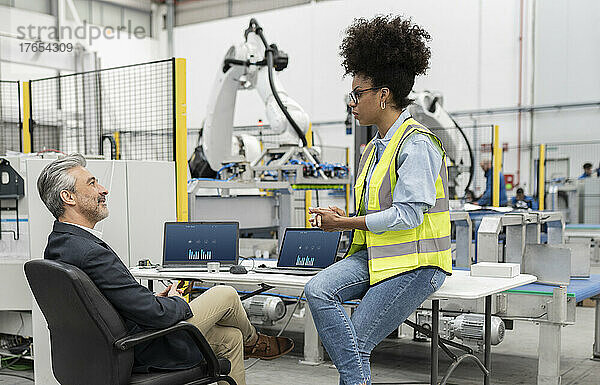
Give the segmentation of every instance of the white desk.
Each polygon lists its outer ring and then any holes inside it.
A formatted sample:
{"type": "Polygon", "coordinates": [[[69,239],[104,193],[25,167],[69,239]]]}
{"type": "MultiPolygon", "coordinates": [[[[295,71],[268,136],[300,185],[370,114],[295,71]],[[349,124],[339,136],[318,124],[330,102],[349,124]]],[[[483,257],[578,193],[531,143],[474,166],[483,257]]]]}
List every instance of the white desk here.
{"type": "MultiPolygon", "coordinates": [[[[490,381],[491,347],[491,296],[495,294],[538,280],[535,276],[523,274],[513,278],[505,278],[471,277],[468,271],[455,270],[452,276],[447,277],[441,288],[429,298],[432,302],[432,326],[431,359],[431,384],[438,384],[438,353],[439,337],[438,333],[439,313],[439,301],[445,299],[472,299],[485,298],[485,344],[484,363],[478,362],[484,373],[484,384],[488,385],[490,381]]],[[[234,285],[268,285],[276,288],[295,289],[299,293],[304,289],[304,285],[313,277],[309,276],[298,276],[249,272],[248,274],[231,274],[227,272],[214,273],[202,272],[160,272],[155,269],[132,268],[131,272],[135,278],[148,280],[150,289],[152,280],[163,280],[170,279],[191,280],[209,283],[234,285]]],[[[315,361],[319,354],[314,352],[318,345],[318,339],[312,318],[307,307],[305,330],[305,358],[315,361]]],[[[468,354],[454,359],[456,363],[451,366],[451,371],[446,375],[445,380],[460,361],[467,356],[478,361],[476,357],[468,354]]]]}
{"type": "Polygon", "coordinates": [[[131,272],[136,279],[159,280],[173,279],[186,280],[192,280],[211,283],[234,285],[256,285],[265,284],[279,288],[296,289],[303,290],[305,285],[313,276],[296,276],[280,274],[262,273],[249,272],[248,274],[232,274],[228,272],[213,273],[203,272],[186,272],[160,271],[153,269],[132,268],[131,272]]]}
{"type": "MultiPolygon", "coordinates": [[[[157,280],[175,279],[200,281],[204,282],[234,285],[253,285],[266,284],[273,287],[303,290],[306,284],[313,276],[298,276],[279,274],[250,272],[246,274],[232,274],[228,272],[213,273],[203,272],[160,272],[155,269],[143,269],[135,267],[130,270],[136,279],[157,280]]],[[[469,271],[459,270],[454,270],[452,276],[447,277],[441,288],[428,299],[478,299],[536,281],[537,277],[527,274],[522,274],[513,278],[471,277],[469,271]]]]}

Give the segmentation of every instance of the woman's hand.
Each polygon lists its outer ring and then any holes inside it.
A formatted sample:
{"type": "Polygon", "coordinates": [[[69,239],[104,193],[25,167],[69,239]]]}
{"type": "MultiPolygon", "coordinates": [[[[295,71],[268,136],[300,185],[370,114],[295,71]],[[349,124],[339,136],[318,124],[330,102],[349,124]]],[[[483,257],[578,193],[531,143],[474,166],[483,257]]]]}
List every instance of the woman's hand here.
{"type": "Polygon", "coordinates": [[[315,227],[320,228],[321,224],[321,217],[320,215],[316,215],[309,219],[309,221],[312,227],[315,227]]]}
{"type": "MultiPolygon", "coordinates": [[[[345,211],[338,207],[334,206],[328,206],[328,209],[318,208],[309,208],[309,213],[313,214],[317,214],[308,220],[310,221],[312,227],[316,227],[321,228],[322,224],[322,215],[317,213],[318,210],[327,210],[331,211],[341,217],[345,217],[346,215],[345,211]]],[[[329,230],[332,231],[336,231],[334,230],[329,230]]]]}
{"type": "Polygon", "coordinates": [[[329,206],[329,209],[333,211],[339,215],[340,216],[345,217],[346,215],[345,211],[340,208],[336,206],[329,206]]]}
{"type": "Polygon", "coordinates": [[[344,211],[337,207],[333,206],[329,206],[329,208],[309,208],[309,214],[315,214],[315,216],[309,220],[313,227],[318,227],[325,231],[341,231],[349,229],[344,227],[344,223],[345,215],[344,211]]]}

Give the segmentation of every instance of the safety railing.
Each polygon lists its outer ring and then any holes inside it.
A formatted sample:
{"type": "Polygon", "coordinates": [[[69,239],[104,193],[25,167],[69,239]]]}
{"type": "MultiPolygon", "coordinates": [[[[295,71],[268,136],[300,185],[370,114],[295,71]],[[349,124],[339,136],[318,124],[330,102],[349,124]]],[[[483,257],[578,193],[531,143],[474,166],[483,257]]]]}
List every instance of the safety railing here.
{"type": "Polygon", "coordinates": [[[6,81],[0,80],[0,155],[6,155],[7,151],[13,151],[18,152],[22,151],[22,140],[21,131],[22,125],[21,114],[20,91],[20,83],[17,81],[6,81]]]}
{"type": "Polygon", "coordinates": [[[23,137],[29,148],[24,148],[24,152],[43,152],[50,151],[68,154],[76,152],[88,155],[97,155],[116,160],[148,160],[171,161],[176,162],[177,214],[179,220],[187,220],[187,147],[185,81],[185,59],[171,59],[32,80],[23,83],[24,128],[23,137]]]}
{"type": "Polygon", "coordinates": [[[159,61],[33,80],[29,81],[30,99],[30,128],[32,152],[55,150],[66,153],[76,152],[92,155],[103,155],[112,159],[145,160],[174,160],[175,100],[175,59],[159,61]]]}

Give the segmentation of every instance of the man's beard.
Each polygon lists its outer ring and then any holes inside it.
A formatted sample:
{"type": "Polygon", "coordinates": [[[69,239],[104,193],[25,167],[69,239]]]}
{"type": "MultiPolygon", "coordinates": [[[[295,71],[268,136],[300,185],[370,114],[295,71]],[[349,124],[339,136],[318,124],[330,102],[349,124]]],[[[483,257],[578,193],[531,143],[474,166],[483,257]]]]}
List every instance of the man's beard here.
{"type": "MultiPolygon", "coordinates": [[[[81,203],[81,211],[84,216],[89,220],[96,223],[106,218],[109,214],[108,207],[103,204],[99,202],[98,198],[95,199],[85,199],[79,203],[81,203]]],[[[104,203],[106,202],[104,199],[104,203]]]]}

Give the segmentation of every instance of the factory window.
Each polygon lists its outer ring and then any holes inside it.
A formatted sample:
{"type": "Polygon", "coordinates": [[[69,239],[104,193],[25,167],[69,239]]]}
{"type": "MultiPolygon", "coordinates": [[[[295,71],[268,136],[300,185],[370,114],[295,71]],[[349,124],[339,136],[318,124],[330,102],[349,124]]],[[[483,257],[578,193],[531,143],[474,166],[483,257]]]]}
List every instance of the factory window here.
{"type": "Polygon", "coordinates": [[[83,0],[90,5],[89,10],[90,17],[89,21],[93,24],[98,25],[103,25],[102,18],[102,12],[103,12],[102,8],[103,4],[95,1],[93,1],[83,0]]]}
{"type": "Polygon", "coordinates": [[[176,7],[175,22],[176,26],[196,23],[218,19],[255,13],[275,9],[311,3],[311,0],[205,0],[203,1],[194,1],[177,3],[176,7]]]}
{"type": "MultiPolygon", "coordinates": [[[[109,2],[90,0],[74,0],[76,10],[81,21],[85,21],[91,24],[103,26],[109,26],[126,30],[134,30],[139,26],[143,27],[147,36],[152,36],[151,29],[151,10],[135,9],[109,2]]],[[[67,13],[67,18],[73,20],[75,19],[68,8],[67,13]]]]}
{"type": "Polygon", "coordinates": [[[151,18],[149,14],[143,11],[126,8],[124,10],[124,20],[123,18],[124,25],[127,30],[131,29],[131,33],[138,27],[143,27],[145,32],[146,36],[151,36],[151,18]]]}
{"type": "Polygon", "coordinates": [[[102,18],[101,25],[107,26],[111,26],[115,28],[123,27],[123,18],[122,16],[123,8],[115,5],[109,4],[102,4],[102,18]]]}
{"type": "Polygon", "coordinates": [[[0,5],[12,7],[32,11],[47,14],[52,14],[51,0],[0,0],[0,5]]]}
{"type": "MultiPolygon", "coordinates": [[[[91,22],[90,13],[90,3],[86,0],[74,0],[74,2],[73,2],[79,18],[82,21],[86,21],[91,22]]],[[[71,13],[69,8],[67,7],[68,10],[67,13],[69,15],[69,19],[74,20],[71,13]]]]}

